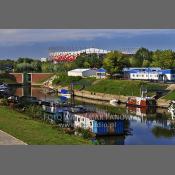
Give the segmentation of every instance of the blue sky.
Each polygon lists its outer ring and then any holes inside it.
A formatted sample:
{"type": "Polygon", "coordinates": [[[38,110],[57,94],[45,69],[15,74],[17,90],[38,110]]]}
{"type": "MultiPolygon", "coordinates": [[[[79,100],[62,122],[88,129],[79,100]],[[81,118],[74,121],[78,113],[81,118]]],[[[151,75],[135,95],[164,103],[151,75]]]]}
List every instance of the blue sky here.
{"type": "Polygon", "coordinates": [[[74,47],[89,47],[94,46],[100,48],[106,49],[110,49],[133,48],[145,47],[151,50],[160,49],[170,49],[175,50],[175,29],[0,29],[0,59],[5,58],[9,58],[14,59],[20,57],[33,57],[31,58],[48,57],[48,47],[67,47],[69,48],[74,47]]]}

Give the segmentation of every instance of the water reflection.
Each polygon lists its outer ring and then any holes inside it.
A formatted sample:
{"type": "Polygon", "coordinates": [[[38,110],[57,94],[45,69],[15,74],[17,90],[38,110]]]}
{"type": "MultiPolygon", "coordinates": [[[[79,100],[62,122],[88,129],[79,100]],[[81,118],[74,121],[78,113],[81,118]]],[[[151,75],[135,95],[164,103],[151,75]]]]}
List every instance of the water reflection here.
{"type": "MultiPolygon", "coordinates": [[[[118,145],[129,144],[164,144],[168,145],[171,144],[175,144],[175,129],[174,131],[175,122],[174,117],[172,117],[170,113],[165,109],[143,108],[139,108],[120,106],[114,107],[107,104],[101,105],[86,103],[87,102],[76,101],[76,105],[77,104],[85,105],[88,109],[95,110],[98,112],[104,112],[112,114],[119,114],[125,116],[127,119],[124,125],[123,130],[124,132],[118,135],[110,136],[109,135],[103,136],[97,136],[96,140],[98,140],[100,144],[114,144],[118,145]]],[[[15,89],[15,94],[19,96],[28,95],[34,96],[41,100],[54,101],[58,101],[58,95],[51,95],[45,94],[43,90],[39,87],[26,87],[24,88],[19,88],[15,89]]],[[[115,129],[110,127],[111,131],[115,129]]]]}

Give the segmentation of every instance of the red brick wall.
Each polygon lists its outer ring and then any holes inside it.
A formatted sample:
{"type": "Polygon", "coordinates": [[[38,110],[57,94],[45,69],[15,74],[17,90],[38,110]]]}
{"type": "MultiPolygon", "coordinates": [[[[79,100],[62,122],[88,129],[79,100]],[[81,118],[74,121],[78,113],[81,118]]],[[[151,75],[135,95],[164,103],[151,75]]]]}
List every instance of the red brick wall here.
{"type": "Polygon", "coordinates": [[[53,75],[52,73],[31,73],[31,82],[32,80],[31,84],[36,84],[40,83],[40,82],[45,80],[53,75]]]}
{"type": "Polygon", "coordinates": [[[23,73],[9,73],[12,75],[16,78],[16,82],[19,83],[23,83],[23,73]]]}
{"type": "Polygon", "coordinates": [[[23,92],[23,88],[17,88],[15,95],[19,96],[23,96],[24,95],[23,92]]]}

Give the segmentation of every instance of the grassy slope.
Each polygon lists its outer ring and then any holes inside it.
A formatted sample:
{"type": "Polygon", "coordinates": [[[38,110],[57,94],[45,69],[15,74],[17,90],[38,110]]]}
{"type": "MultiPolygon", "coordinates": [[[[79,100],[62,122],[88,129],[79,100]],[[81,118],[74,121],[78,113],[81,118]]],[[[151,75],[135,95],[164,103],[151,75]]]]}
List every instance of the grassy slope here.
{"type": "Polygon", "coordinates": [[[7,84],[10,83],[16,83],[15,78],[12,76],[6,73],[0,73],[0,82],[7,83],[7,84]]]}
{"type": "Polygon", "coordinates": [[[58,130],[59,129],[54,128],[50,125],[45,123],[43,123],[40,121],[33,120],[26,116],[22,114],[15,111],[11,110],[6,107],[0,107],[0,129],[27,143],[28,144],[37,144],[35,145],[42,144],[49,144],[47,145],[54,144],[86,144],[91,143],[88,141],[83,139],[83,138],[63,133],[62,129],[58,130]]]}
{"type": "Polygon", "coordinates": [[[163,98],[167,100],[175,100],[175,90],[174,90],[170,92],[165,96],[163,98]]]}
{"type": "Polygon", "coordinates": [[[99,82],[93,85],[86,88],[86,90],[96,92],[106,93],[113,94],[119,94],[129,96],[127,95],[132,95],[136,96],[140,95],[140,88],[142,85],[148,89],[148,91],[154,91],[164,89],[166,88],[166,85],[155,83],[151,83],[139,81],[125,80],[100,80],[99,82]]]}

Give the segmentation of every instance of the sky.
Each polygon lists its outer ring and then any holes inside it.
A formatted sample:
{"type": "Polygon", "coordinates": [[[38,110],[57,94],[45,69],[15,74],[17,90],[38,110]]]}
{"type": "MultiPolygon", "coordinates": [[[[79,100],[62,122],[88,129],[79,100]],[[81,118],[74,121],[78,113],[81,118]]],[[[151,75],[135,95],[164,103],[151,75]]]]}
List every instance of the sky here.
{"type": "Polygon", "coordinates": [[[95,47],[110,50],[116,50],[124,48],[128,48],[132,50],[132,48],[138,48],[143,47],[147,48],[151,50],[162,49],[170,49],[175,50],[175,29],[0,29],[0,59],[15,59],[19,57],[26,57],[35,58],[48,57],[48,49],[54,47],[69,49],[74,48],[80,48],[95,47]]]}

